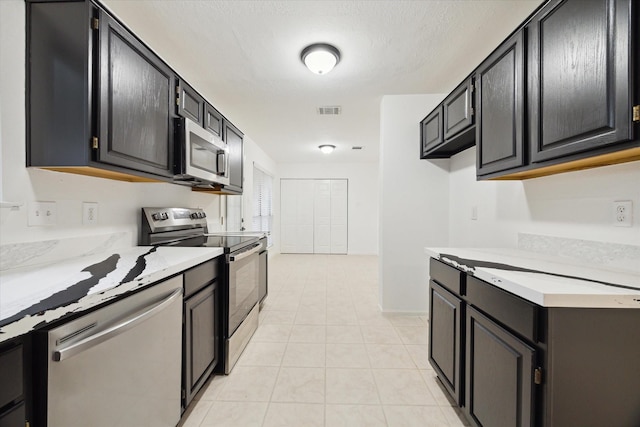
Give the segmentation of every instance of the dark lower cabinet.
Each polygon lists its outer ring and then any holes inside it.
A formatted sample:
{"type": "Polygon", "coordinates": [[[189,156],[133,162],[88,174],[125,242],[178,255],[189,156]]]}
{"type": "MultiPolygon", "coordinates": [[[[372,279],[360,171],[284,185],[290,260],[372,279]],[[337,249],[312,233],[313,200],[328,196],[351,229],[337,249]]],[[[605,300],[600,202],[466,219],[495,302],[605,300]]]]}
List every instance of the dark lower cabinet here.
{"type": "Polygon", "coordinates": [[[477,155],[477,174],[482,175],[525,165],[524,112],[525,91],[524,86],[524,37],[522,29],[508,40],[482,63],[476,73],[476,94],[477,116],[476,133],[477,155]]]}
{"type": "MultiPolygon", "coordinates": [[[[631,110],[633,81],[632,30],[631,0],[554,0],[538,12],[527,26],[528,36],[528,83],[530,150],[531,162],[539,162],[603,147],[632,139],[633,127],[631,110]]],[[[636,45],[635,54],[639,54],[636,45]]]]}
{"type": "Polygon", "coordinates": [[[528,427],[534,425],[535,404],[534,397],[534,375],[536,356],[536,350],[501,327],[470,306],[467,311],[466,374],[466,388],[465,409],[469,419],[479,426],[511,426],[528,427]]]}
{"type": "Polygon", "coordinates": [[[19,342],[3,343],[0,347],[0,427],[24,427],[26,422],[24,373],[23,345],[19,342]]]}
{"type": "Polygon", "coordinates": [[[199,265],[186,271],[184,275],[183,343],[183,374],[182,378],[183,390],[183,411],[189,404],[195,395],[205,383],[218,363],[220,355],[220,297],[219,278],[220,272],[219,259],[217,258],[199,265]]]}
{"type": "Polygon", "coordinates": [[[640,323],[640,308],[616,308],[542,307],[435,259],[430,259],[430,275],[429,360],[445,389],[460,407],[471,425],[487,427],[528,427],[601,426],[640,427],[640,340],[636,332],[640,323]]]}
{"type": "Polygon", "coordinates": [[[430,284],[429,355],[430,362],[444,386],[459,405],[463,404],[462,389],[463,385],[461,347],[462,331],[461,327],[464,320],[462,305],[462,300],[432,280],[430,284]]]}

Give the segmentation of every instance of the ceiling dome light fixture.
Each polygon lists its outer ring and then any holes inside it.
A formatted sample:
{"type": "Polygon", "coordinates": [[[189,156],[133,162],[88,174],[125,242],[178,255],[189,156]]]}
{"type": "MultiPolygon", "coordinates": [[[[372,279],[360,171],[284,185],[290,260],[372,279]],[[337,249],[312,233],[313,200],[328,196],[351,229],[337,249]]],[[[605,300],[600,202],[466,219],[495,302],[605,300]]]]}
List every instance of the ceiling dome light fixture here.
{"type": "Polygon", "coordinates": [[[335,149],[336,147],[335,145],[327,144],[322,144],[324,145],[320,145],[319,148],[324,154],[328,154],[332,153],[335,149]]]}
{"type": "Polygon", "coordinates": [[[307,46],[301,51],[301,61],[313,72],[321,75],[329,72],[340,62],[340,53],[338,49],[330,44],[322,43],[318,43],[307,46]]]}

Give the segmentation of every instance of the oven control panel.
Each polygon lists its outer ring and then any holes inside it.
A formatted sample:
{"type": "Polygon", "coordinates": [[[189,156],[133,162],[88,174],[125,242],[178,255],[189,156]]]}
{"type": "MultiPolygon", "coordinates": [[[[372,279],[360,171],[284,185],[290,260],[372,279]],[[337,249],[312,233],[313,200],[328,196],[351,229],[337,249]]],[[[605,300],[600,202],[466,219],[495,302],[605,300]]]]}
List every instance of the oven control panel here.
{"type": "Polygon", "coordinates": [[[206,227],[207,225],[207,216],[203,209],[195,208],[142,208],[142,213],[143,227],[147,226],[151,232],[167,231],[176,229],[206,227]]]}

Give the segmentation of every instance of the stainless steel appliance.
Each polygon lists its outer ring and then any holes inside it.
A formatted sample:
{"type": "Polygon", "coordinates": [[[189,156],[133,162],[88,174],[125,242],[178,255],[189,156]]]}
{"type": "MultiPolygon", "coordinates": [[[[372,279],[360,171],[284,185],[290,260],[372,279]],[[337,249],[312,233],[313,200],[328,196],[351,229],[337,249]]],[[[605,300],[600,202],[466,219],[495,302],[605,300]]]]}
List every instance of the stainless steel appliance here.
{"type": "Polygon", "coordinates": [[[209,186],[213,184],[229,185],[229,155],[227,145],[219,136],[214,134],[188,118],[180,118],[175,120],[175,140],[176,144],[175,159],[174,182],[194,186],[209,186]]]}
{"type": "Polygon", "coordinates": [[[201,246],[224,248],[224,261],[220,283],[222,339],[222,355],[215,372],[230,372],[258,326],[259,292],[261,271],[260,253],[266,249],[266,244],[261,241],[262,234],[233,232],[227,233],[208,233],[206,214],[202,209],[180,208],[143,208],[139,242],[143,245],[201,246]]]}
{"type": "Polygon", "coordinates": [[[182,276],[177,276],[56,327],[39,335],[46,342],[47,366],[46,406],[46,423],[47,427],[102,426],[160,426],[173,427],[179,422],[181,414],[181,396],[182,276]]]}

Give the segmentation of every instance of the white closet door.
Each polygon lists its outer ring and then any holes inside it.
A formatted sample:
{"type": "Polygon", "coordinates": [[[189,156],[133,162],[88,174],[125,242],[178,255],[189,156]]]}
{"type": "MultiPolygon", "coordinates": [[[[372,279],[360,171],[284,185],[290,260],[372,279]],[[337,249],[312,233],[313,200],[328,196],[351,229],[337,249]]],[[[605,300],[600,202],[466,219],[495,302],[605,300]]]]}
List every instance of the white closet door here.
{"type": "Polygon", "coordinates": [[[335,254],[347,254],[348,230],[348,180],[331,180],[331,190],[330,229],[330,253],[335,254]]]}
{"type": "Polygon", "coordinates": [[[331,253],[331,180],[315,180],[314,203],[314,253],[331,253]]]}
{"type": "Polygon", "coordinates": [[[296,253],[314,253],[314,180],[299,180],[297,190],[297,225],[296,248],[296,253]]]}
{"type": "Polygon", "coordinates": [[[281,180],[281,253],[296,253],[297,231],[297,188],[298,184],[296,180],[281,180]]]}

